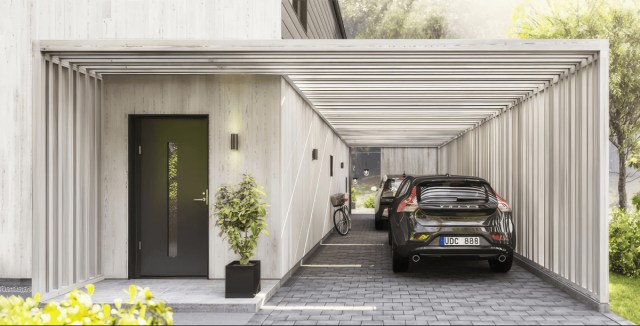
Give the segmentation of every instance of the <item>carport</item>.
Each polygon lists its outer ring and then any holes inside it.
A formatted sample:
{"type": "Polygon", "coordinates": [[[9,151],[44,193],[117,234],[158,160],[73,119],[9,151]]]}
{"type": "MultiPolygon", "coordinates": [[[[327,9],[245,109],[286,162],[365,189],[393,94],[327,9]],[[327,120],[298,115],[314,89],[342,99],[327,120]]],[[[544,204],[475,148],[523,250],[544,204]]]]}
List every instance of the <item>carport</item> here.
{"type": "MultiPolygon", "coordinates": [[[[607,224],[608,150],[608,42],[601,40],[477,41],[457,40],[283,40],[270,41],[40,41],[34,48],[34,75],[33,282],[34,291],[53,294],[64,291],[62,284],[75,285],[103,278],[101,202],[101,137],[102,77],[109,75],[186,75],[201,74],[272,75],[283,76],[348,146],[376,146],[436,152],[438,173],[467,174],[486,178],[513,207],[518,235],[517,258],[553,282],[601,309],[608,307],[608,228],[607,224]],[[86,212],[72,223],[81,223],[84,232],[55,228],[61,215],[66,189],[83,196],[77,210],[86,212]],[[77,131],[85,136],[74,142],[73,136],[57,130],[67,121],[52,115],[53,107],[84,107],[76,117],[87,128],[77,131]],[[72,158],[81,172],[75,188],[65,184],[65,160],[69,150],[82,155],[72,158]],[[75,271],[69,279],[61,280],[67,269],[75,271]],[[73,253],[73,259],[66,257],[63,252],[73,253]]],[[[411,160],[411,156],[405,156],[397,160],[411,160]]]]}

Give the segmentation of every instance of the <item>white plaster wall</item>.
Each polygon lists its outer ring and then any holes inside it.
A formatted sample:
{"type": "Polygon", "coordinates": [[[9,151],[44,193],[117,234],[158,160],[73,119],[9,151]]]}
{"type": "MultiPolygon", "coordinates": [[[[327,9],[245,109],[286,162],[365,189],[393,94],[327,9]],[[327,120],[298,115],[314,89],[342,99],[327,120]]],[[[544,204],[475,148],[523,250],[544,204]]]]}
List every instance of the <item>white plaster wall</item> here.
{"type": "Polygon", "coordinates": [[[92,0],[85,1],[73,0],[2,0],[0,4],[0,94],[0,138],[5,142],[0,148],[0,247],[6,250],[0,250],[0,278],[31,278],[32,226],[32,157],[32,122],[31,113],[32,91],[32,41],[46,39],[263,39],[281,39],[281,2],[277,0],[92,0]]]}
{"type": "Polygon", "coordinates": [[[349,148],[312,109],[294,89],[283,78],[281,96],[282,109],[281,122],[281,165],[281,200],[283,221],[281,230],[274,234],[282,244],[282,271],[288,271],[333,228],[332,216],[333,212],[329,199],[331,193],[346,192],[344,179],[348,177],[349,157],[349,148]],[[334,155],[334,176],[330,177],[329,161],[330,155],[334,155]],[[318,160],[312,160],[312,149],[318,149],[318,160]],[[344,168],[340,168],[340,162],[344,162],[344,168]]]}
{"type": "MultiPolygon", "coordinates": [[[[260,237],[256,258],[261,260],[263,278],[278,278],[283,272],[279,269],[277,251],[279,240],[275,235],[280,223],[279,171],[280,77],[253,75],[141,75],[137,76],[111,76],[104,78],[103,153],[103,232],[103,262],[105,278],[126,278],[128,269],[128,114],[207,114],[209,118],[209,186],[212,198],[217,187],[227,182],[238,182],[243,173],[252,173],[268,194],[267,202],[271,204],[267,219],[272,235],[260,237]],[[229,150],[230,133],[239,133],[240,147],[238,151],[229,150]]],[[[210,227],[209,278],[224,278],[224,265],[237,258],[219,236],[216,228],[210,227]]],[[[210,206],[210,214],[213,219],[213,201],[210,206]]]]}

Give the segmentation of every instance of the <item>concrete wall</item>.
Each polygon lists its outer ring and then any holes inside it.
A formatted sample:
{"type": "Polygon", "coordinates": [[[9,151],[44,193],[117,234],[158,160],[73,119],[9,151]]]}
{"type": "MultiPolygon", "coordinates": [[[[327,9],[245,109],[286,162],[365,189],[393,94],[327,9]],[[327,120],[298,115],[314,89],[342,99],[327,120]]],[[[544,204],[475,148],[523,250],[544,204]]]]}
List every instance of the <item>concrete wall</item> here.
{"type": "MultiPolygon", "coordinates": [[[[227,181],[236,182],[244,171],[253,173],[266,190],[270,207],[267,222],[271,234],[260,238],[256,258],[262,260],[262,274],[264,278],[281,278],[332,229],[332,208],[329,202],[330,193],[346,192],[345,184],[349,163],[348,148],[288,83],[282,77],[251,75],[188,75],[180,76],[143,75],[139,76],[108,76],[104,78],[103,153],[103,179],[102,257],[105,278],[127,278],[128,232],[127,190],[128,186],[127,125],[128,114],[208,114],[210,126],[210,193],[214,194],[217,187],[227,181]],[[230,133],[238,133],[240,138],[240,151],[230,151],[228,143],[230,133]],[[334,155],[334,176],[330,177],[330,155],[334,155]],[[318,160],[311,160],[311,150],[318,149],[318,160]],[[340,162],[344,162],[344,168],[340,168],[340,162]]],[[[210,278],[224,278],[224,266],[236,257],[218,235],[218,229],[210,228],[210,278]]]]}
{"type": "Polygon", "coordinates": [[[44,39],[268,39],[281,39],[281,2],[277,0],[213,0],[209,1],[187,0],[97,0],[85,1],[63,0],[56,1],[40,0],[25,0],[21,1],[0,1],[0,95],[0,109],[3,117],[0,121],[0,138],[6,141],[0,148],[0,247],[11,250],[0,250],[0,278],[31,278],[32,244],[32,109],[33,84],[32,41],[44,39]]]}
{"type": "Polygon", "coordinates": [[[333,228],[332,216],[333,210],[328,196],[340,192],[346,193],[345,182],[348,177],[349,157],[349,148],[312,109],[287,81],[283,79],[281,95],[282,110],[281,121],[281,184],[282,230],[272,233],[282,244],[280,248],[282,255],[282,271],[288,271],[333,228]],[[334,155],[333,162],[334,176],[330,177],[330,155],[334,155]],[[312,160],[312,149],[318,149],[318,160],[312,160]],[[344,162],[344,168],[340,168],[340,162],[344,162]]]}
{"type": "Polygon", "coordinates": [[[517,241],[517,252],[542,268],[555,274],[566,283],[600,304],[608,303],[608,227],[607,223],[608,157],[608,98],[606,65],[600,65],[600,60],[608,60],[603,57],[575,71],[493,119],[468,132],[440,149],[440,172],[479,176],[488,180],[499,194],[513,206],[517,241]]]}
{"type": "MultiPolygon", "coordinates": [[[[104,78],[103,155],[105,159],[103,163],[103,248],[102,252],[105,278],[126,278],[128,273],[128,114],[205,114],[209,116],[209,187],[212,198],[218,186],[228,182],[238,182],[243,173],[252,173],[260,184],[264,185],[270,205],[267,221],[273,236],[260,236],[256,259],[262,260],[262,275],[266,278],[277,278],[282,274],[278,262],[277,249],[280,241],[274,236],[280,228],[281,207],[280,202],[280,103],[280,77],[252,75],[162,75],[119,76],[113,75],[104,78]],[[230,133],[239,133],[240,147],[238,151],[229,150],[230,133]]],[[[209,278],[224,278],[224,265],[237,258],[218,235],[218,229],[210,227],[209,278]]],[[[211,218],[215,218],[210,204],[211,218]]]]}

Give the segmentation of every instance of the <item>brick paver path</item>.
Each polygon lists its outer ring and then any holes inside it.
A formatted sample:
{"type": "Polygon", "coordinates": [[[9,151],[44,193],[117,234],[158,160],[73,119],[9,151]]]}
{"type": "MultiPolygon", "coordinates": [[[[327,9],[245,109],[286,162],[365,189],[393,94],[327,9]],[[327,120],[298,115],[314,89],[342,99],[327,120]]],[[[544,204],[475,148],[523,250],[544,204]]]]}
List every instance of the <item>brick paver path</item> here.
{"type": "Polygon", "coordinates": [[[494,274],[485,261],[424,261],[411,265],[408,273],[394,274],[391,269],[390,248],[386,245],[387,231],[375,231],[372,215],[355,215],[353,219],[353,229],[346,238],[334,233],[279,290],[251,320],[249,324],[278,325],[354,325],[495,324],[618,324],[621,318],[613,314],[602,314],[573,299],[563,292],[517,265],[507,274],[494,274]],[[322,267],[322,265],[361,265],[357,266],[340,266],[322,267]]]}

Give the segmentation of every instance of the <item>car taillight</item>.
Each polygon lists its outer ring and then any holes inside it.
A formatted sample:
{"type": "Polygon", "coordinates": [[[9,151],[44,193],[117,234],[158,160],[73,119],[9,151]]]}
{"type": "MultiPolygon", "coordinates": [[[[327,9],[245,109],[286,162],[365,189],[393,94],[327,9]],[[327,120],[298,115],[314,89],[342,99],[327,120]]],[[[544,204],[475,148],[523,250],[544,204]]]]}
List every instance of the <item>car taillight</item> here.
{"type": "Polygon", "coordinates": [[[399,213],[404,212],[408,212],[412,213],[416,211],[419,207],[417,201],[416,191],[416,187],[414,187],[411,192],[409,196],[398,204],[397,211],[399,213]]]}
{"type": "Polygon", "coordinates": [[[498,209],[500,209],[502,211],[507,211],[511,209],[511,208],[507,201],[505,200],[501,197],[494,191],[494,193],[496,197],[498,200],[498,209]]]}
{"type": "Polygon", "coordinates": [[[508,239],[502,234],[497,233],[493,233],[492,232],[491,237],[494,241],[503,241],[508,239]]]}

